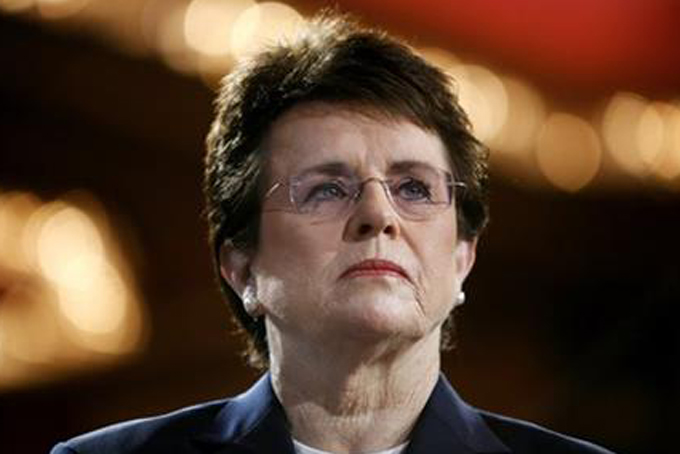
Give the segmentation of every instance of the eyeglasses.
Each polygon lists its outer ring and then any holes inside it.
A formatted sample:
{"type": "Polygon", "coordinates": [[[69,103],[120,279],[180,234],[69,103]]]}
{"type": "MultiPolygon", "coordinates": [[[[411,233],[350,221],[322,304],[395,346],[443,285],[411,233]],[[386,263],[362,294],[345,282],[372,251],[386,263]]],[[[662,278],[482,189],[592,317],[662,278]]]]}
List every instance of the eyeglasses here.
{"type": "Polygon", "coordinates": [[[372,177],[360,181],[356,175],[330,173],[316,170],[308,171],[292,177],[286,182],[276,182],[265,194],[264,199],[275,198],[282,188],[288,187],[288,202],[297,213],[310,216],[316,220],[331,220],[343,217],[360,198],[366,185],[371,182],[380,183],[388,199],[395,210],[401,217],[411,220],[424,220],[430,218],[451,206],[455,189],[466,188],[463,182],[455,182],[450,172],[419,163],[399,172],[387,179],[372,177]]]}

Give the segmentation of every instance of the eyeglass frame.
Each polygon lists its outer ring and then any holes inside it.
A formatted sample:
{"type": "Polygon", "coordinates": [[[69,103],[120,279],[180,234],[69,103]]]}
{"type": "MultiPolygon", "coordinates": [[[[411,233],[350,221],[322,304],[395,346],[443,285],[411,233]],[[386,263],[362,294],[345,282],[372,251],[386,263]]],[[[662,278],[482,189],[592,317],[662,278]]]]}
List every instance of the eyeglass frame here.
{"type": "MultiPolygon", "coordinates": [[[[404,212],[394,200],[390,187],[390,183],[394,180],[390,178],[385,179],[377,177],[370,177],[363,180],[356,182],[357,191],[352,196],[347,206],[347,210],[361,198],[366,184],[373,181],[379,183],[383,189],[391,205],[399,215],[408,219],[410,216],[404,216],[404,212]]],[[[294,180],[299,179],[305,172],[288,177],[288,182],[276,181],[272,185],[265,193],[263,197],[263,201],[269,199],[279,188],[284,186],[288,187],[288,200],[296,214],[305,215],[310,214],[301,210],[293,195],[294,180]]],[[[466,189],[467,185],[463,182],[454,180],[452,173],[446,170],[434,166],[426,165],[430,168],[445,175],[447,180],[445,183],[448,189],[448,202],[438,202],[429,203],[430,206],[437,205],[444,205],[449,208],[453,203],[456,192],[456,188],[466,189]]],[[[410,218],[421,220],[428,219],[428,217],[418,218],[410,218]]]]}

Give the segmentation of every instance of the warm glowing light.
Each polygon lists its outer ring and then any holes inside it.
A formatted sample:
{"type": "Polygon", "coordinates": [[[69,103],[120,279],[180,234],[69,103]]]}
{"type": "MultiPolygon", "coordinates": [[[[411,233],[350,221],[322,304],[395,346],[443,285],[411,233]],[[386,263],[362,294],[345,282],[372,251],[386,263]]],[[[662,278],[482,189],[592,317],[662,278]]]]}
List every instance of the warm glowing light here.
{"type": "Polygon", "coordinates": [[[434,47],[418,48],[418,52],[431,63],[448,73],[461,64],[459,60],[451,53],[444,49],[434,47]]]}
{"type": "Polygon", "coordinates": [[[0,307],[0,343],[5,344],[4,353],[6,358],[31,364],[48,363],[55,357],[59,349],[59,334],[55,323],[54,310],[50,293],[38,285],[34,284],[31,289],[28,285],[15,284],[17,288],[3,298],[3,303],[0,307]]]}
{"type": "Polygon", "coordinates": [[[647,105],[639,119],[635,133],[636,143],[639,151],[640,157],[646,167],[652,167],[661,154],[664,143],[664,120],[655,102],[647,105]]]}
{"type": "Polygon", "coordinates": [[[38,11],[41,16],[47,19],[60,19],[75,15],[85,8],[89,2],[89,0],[37,0],[38,11]]]}
{"type": "Polygon", "coordinates": [[[0,388],[46,379],[61,371],[93,364],[95,360],[110,361],[111,355],[122,355],[139,349],[147,333],[143,311],[127,267],[110,236],[103,209],[90,194],[75,191],[68,197],[78,205],[63,201],[42,204],[33,194],[0,193],[0,337],[0,388]]]}
{"type": "Polygon", "coordinates": [[[19,374],[19,370],[15,368],[14,361],[21,361],[27,363],[42,363],[48,361],[58,345],[55,341],[54,313],[50,311],[50,294],[40,276],[36,276],[32,269],[34,258],[25,250],[22,237],[28,221],[39,209],[40,201],[31,194],[19,192],[8,192],[0,194],[0,342],[0,361],[5,362],[0,379],[0,386],[6,374],[19,374]]]}
{"type": "Polygon", "coordinates": [[[302,16],[293,8],[282,3],[274,2],[257,3],[246,10],[239,16],[232,29],[231,36],[231,50],[236,58],[244,57],[260,49],[269,43],[293,37],[303,20],[302,16]]]}
{"type": "Polygon", "coordinates": [[[541,170],[548,180],[558,188],[569,191],[576,191],[587,185],[595,176],[599,169],[601,161],[601,151],[598,137],[590,124],[580,118],[573,115],[562,113],[554,113],[549,116],[537,138],[536,147],[536,153],[537,161],[541,170]]]}
{"type": "Polygon", "coordinates": [[[645,159],[654,174],[666,180],[672,180],[680,175],[680,107],[667,102],[654,102],[649,105],[642,116],[637,131],[639,146],[645,159]]]}
{"type": "Polygon", "coordinates": [[[0,0],[0,10],[10,13],[19,13],[27,10],[31,8],[36,0],[0,0]]]}
{"type": "Polygon", "coordinates": [[[31,265],[31,257],[26,252],[21,241],[23,230],[28,219],[34,211],[38,210],[39,201],[36,197],[29,194],[17,192],[9,192],[5,193],[0,193],[0,268],[5,268],[17,270],[24,270],[31,265]]]}
{"type": "Polygon", "coordinates": [[[193,0],[187,8],[184,20],[184,34],[188,45],[197,52],[214,56],[225,55],[230,52],[232,28],[236,20],[242,12],[256,4],[251,0],[193,0]]]}
{"type": "MultiPolygon", "coordinates": [[[[602,123],[602,134],[606,145],[614,160],[627,172],[637,175],[649,172],[647,166],[639,147],[642,138],[643,146],[649,141],[648,147],[652,145],[649,137],[643,137],[650,128],[654,128],[654,120],[648,113],[647,126],[643,126],[641,133],[639,125],[647,107],[647,101],[640,96],[632,93],[618,93],[611,100],[605,110],[602,123]]],[[[647,161],[651,158],[648,154],[647,161]]]]}
{"type": "Polygon", "coordinates": [[[424,48],[419,51],[425,58],[445,71],[452,79],[452,88],[459,98],[459,102],[470,118],[475,134],[479,139],[492,145],[502,144],[505,151],[530,150],[534,137],[544,115],[543,104],[537,92],[524,83],[511,79],[507,79],[508,85],[491,71],[478,65],[462,65],[454,55],[445,50],[437,48],[424,48]]]}
{"type": "Polygon", "coordinates": [[[667,158],[666,162],[666,166],[662,167],[661,175],[669,179],[680,177],[680,102],[676,102],[673,106],[671,112],[668,116],[667,121],[666,139],[667,143],[666,154],[667,158]]]}
{"type": "Polygon", "coordinates": [[[65,273],[73,276],[68,280],[67,285],[61,288],[59,294],[59,306],[64,316],[78,329],[85,332],[95,334],[112,332],[120,328],[125,318],[128,301],[127,291],[122,280],[114,268],[107,263],[92,257],[81,257],[80,260],[70,260],[65,273]],[[87,269],[90,264],[96,271],[84,274],[83,270],[87,269]],[[72,286],[75,282],[78,286],[72,286]]]}
{"type": "Polygon", "coordinates": [[[96,264],[102,261],[103,248],[102,241],[96,226],[86,214],[75,207],[63,205],[57,205],[55,210],[45,221],[38,238],[37,250],[40,267],[48,278],[64,286],[71,286],[75,280],[87,279],[91,273],[97,273],[96,264]],[[83,275],[79,277],[71,272],[72,263],[82,263],[82,257],[90,258],[87,266],[91,267],[89,273],[87,268],[82,268],[83,275]]]}
{"type": "Polygon", "coordinates": [[[680,176],[680,106],[669,102],[651,102],[638,95],[630,93],[620,93],[613,97],[606,109],[603,118],[603,135],[609,150],[619,165],[629,172],[639,175],[647,175],[652,174],[668,181],[680,176]]]}
{"type": "Polygon", "coordinates": [[[186,8],[184,5],[179,5],[175,4],[163,13],[157,25],[156,34],[157,46],[165,63],[171,68],[181,73],[190,74],[195,71],[196,57],[194,53],[190,52],[183,31],[186,8]]]}
{"type": "Polygon", "coordinates": [[[103,240],[97,226],[87,214],[75,207],[57,203],[47,206],[37,242],[37,253],[40,266],[45,275],[56,285],[59,297],[59,307],[63,316],[80,331],[91,334],[104,334],[111,333],[119,329],[124,321],[130,302],[125,283],[117,271],[106,259],[103,240]]]}
{"type": "Polygon", "coordinates": [[[508,110],[508,100],[506,91],[500,79],[487,69],[476,65],[460,65],[449,70],[454,79],[453,84],[457,86],[460,105],[465,110],[469,117],[476,137],[484,142],[489,142],[498,134],[506,121],[508,110]]]}
{"type": "Polygon", "coordinates": [[[508,108],[505,123],[499,132],[490,143],[492,150],[524,158],[530,156],[536,137],[546,117],[546,109],[544,101],[537,90],[524,82],[513,78],[505,78],[504,83],[508,101],[508,108]]]}
{"type": "Polygon", "coordinates": [[[235,61],[232,55],[222,57],[218,58],[205,56],[200,56],[197,63],[199,76],[202,82],[212,91],[217,91],[224,76],[226,74],[233,68],[235,61]]]}

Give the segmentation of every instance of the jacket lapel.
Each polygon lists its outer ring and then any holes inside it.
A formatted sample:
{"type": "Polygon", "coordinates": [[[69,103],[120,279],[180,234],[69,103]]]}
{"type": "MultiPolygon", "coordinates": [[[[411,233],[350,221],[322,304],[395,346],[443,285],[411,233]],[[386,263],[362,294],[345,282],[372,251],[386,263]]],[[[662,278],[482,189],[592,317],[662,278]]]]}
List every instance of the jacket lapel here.
{"type": "Polygon", "coordinates": [[[453,389],[442,373],[439,379],[411,435],[411,440],[407,449],[407,454],[445,453],[466,454],[497,453],[510,453],[509,448],[502,443],[491,430],[476,410],[472,408],[461,399],[453,389]]]}
{"type": "Polygon", "coordinates": [[[217,415],[205,431],[194,437],[193,442],[200,452],[211,453],[231,453],[294,454],[294,450],[287,426],[287,420],[284,412],[273,392],[269,372],[259,379],[257,383],[246,392],[229,401],[217,415]]]}

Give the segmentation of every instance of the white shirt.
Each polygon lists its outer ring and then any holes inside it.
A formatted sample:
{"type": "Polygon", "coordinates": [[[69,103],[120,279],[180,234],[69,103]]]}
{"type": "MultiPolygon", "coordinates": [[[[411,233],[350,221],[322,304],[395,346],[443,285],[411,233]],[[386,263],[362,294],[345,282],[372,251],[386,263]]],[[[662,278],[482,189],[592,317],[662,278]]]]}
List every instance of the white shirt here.
{"type": "MultiPolygon", "coordinates": [[[[333,453],[326,451],[316,449],[306,445],[293,438],[293,442],[296,454],[333,454],[333,453]]],[[[392,448],[385,450],[369,453],[372,454],[401,454],[405,451],[408,441],[407,442],[392,448]]]]}

